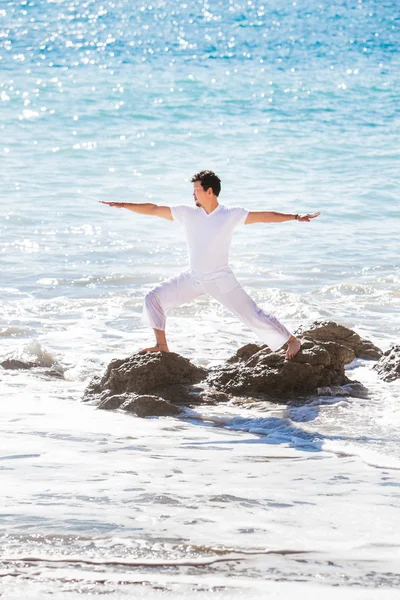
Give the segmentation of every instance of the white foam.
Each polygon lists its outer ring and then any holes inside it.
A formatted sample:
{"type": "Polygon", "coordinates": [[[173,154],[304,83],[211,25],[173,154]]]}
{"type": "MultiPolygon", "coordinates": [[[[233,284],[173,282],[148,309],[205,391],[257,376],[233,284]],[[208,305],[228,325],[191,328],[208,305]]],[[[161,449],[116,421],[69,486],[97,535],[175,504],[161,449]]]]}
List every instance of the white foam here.
{"type": "Polygon", "coordinates": [[[400,470],[400,460],[392,456],[385,455],[366,448],[344,443],[338,443],[327,441],[329,442],[323,442],[321,447],[326,451],[334,453],[339,456],[356,457],[369,466],[378,468],[379,469],[400,470]]]}
{"type": "Polygon", "coordinates": [[[22,119],[33,119],[39,116],[39,112],[29,109],[24,109],[21,114],[20,117],[22,119]]]}
{"type": "MultiPolygon", "coordinates": [[[[297,583],[269,580],[265,578],[261,581],[244,577],[225,577],[221,575],[190,574],[170,575],[163,573],[142,572],[107,573],[68,568],[58,569],[56,574],[50,567],[34,575],[31,580],[34,585],[30,585],[29,600],[40,600],[49,593],[54,594],[54,584],[59,585],[59,581],[68,582],[68,588],[63,590],[62,597],[66,600],[79,600],[87,589],[89,594],[110,594],[116,600],[132,599],[132,585],[126,584],[135,584],[134,595],[138,600],[151,600],[161,598],[180,600],[258,600],[265,597],[269,600],[285,600],[303,597],[309,600],[336,600],[339,593],[341,600],[377,600],[377,589],[360,586],[343,586],[339,587],[301,581],[297,583]]],[[[22,597],[26,597],[26,586],[29,580],[9,576],[7,580],[7,600],[18,600],[22,597]]],[[[379,600],[398,600],[398,590],[379,586],[379,600]]],[[[10,575],[18,575],[22,572],[20,568],[10,575]]]]}
{"type": "Polygon", "coordinates": [[[56,286],[60,283],[59,282],[57,278],[42,278],[36,281],[37,285],[46,286],[56,286]]]}
{"type": "Polygon", "coordinates": [[[23,347],[23,348],[16,350],[7,356],[7,358],[12,358],[33,363],[39,366],[44,367],[61,366],[57,358],[53,353],[42,346],[39,341],[33,340],[23,347]]]}

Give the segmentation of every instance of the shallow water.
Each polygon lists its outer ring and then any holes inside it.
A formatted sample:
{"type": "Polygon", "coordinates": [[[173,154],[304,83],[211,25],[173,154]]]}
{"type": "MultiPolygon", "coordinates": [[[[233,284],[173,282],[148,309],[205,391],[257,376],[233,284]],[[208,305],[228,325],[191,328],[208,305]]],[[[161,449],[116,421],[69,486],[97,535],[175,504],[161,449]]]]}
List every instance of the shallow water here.
{"type": "MultiPolygon", "coordinates": [[[[134,6],[126,2],[14,2],[0,3],[0,261],[0,355],[34,359],[44,367],[36,372],[0,371],[1,416],[1,584],[6,598],[108,594],[121,599],[133,591],[140,597],[258,597],[267,591],[274,599],[303,592],[311,598],[340,591],[344,599],[393,598],[399,585],[399,536],[397,532],[400,480],[398,385],[378,382],[370,363],[355,362],[347,373],[370,388],[369,399],[311,397],[305,406],[243,405],[208,407],[183,419],[145,419],[101,411],[80,402],[86,383],[114,357],[126,356],[150,342],[151,334],[141,322],[143,295],[158,282],[187,268],[185,242],[178,225],[101,206],[98,199],[167,203],[192,203],[190,177],[202,168],[213,168],[222,178],[221,202],[256,209],[322,213],[313,224],[248,225],[236,230],[230,261],[239,279],[257,302],[274,311],[291,330],[319,319],[330,319],[353,328],[385,350],[399,340],[400,318],[398,123],[398,8],[396,2],[256,2],[174,3],[169,0],[134,6]],[[46,367],[56,362],[66,379],[46,376],[46,367]]],[[[168,322],[169,346],[200,365],[219,364],[254,336],[215,302],[201,297],[189,305],[172,310],[168,322]]]]}

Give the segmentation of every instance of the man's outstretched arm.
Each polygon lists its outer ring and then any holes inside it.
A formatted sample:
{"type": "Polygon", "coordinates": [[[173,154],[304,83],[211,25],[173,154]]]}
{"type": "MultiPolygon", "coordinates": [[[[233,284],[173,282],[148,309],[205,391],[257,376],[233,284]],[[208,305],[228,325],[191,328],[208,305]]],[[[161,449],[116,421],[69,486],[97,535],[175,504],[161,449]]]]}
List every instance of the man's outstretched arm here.
{"type": "Polygon", "coordinates": [[[157,216],[168,220],[173,221],[173,219],[170,207],[166,206],[161,206],[151,203],[134,203],[116,202],[112,202],[100,201],[100,203],[104,204],[118,208],[125,208],[134,212],[145,215],[157,216]]]}
{"type": "Polygon", "coordinates": [[[296,220],[302,222],[310,222],[310,220],[316,218],[321,214],[319,212],[312,214],[290,214],[271,211],[250,211],[245,221],[245,224],[262,223],[277,223],[296,220]]]}

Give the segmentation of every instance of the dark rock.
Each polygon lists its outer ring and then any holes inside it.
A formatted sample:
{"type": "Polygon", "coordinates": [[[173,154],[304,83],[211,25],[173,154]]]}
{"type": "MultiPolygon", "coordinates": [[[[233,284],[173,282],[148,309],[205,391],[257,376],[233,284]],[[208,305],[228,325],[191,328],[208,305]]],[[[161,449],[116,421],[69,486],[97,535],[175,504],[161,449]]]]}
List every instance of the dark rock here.
{"type": "Polygon", "coordinates": [[[262,402],[266,400],[285,401],[314,394],[335,395],[349,395],[366,398],[367,391],[357,382],[352,382],[346,377],[345,366],[353,361],[356,356],[372,358],[373,353],[380,353],[378,349],[347,328],[333,323],[322,323],[301,334],[302,349],[292,360],[285,360],[285,348],[273,353],[263,345],[249,344],[239,349],[234,356],[223,365],[215,368],[208,372],[175,353],[158,353],[137,354],[128,358],[113,360],[108,366],[103,376],[95,378],[86,389],[84,399],[95,401],[101,409],[112,410],[119,409],[134,413],[138,416],[177,415],[183,413],[182,405],[190,407],[202,404],[216,404],[236,399],[262,402]]]}
{"type": "Polygon", "coordinates": [[[98,405],[98,409],[111,410],[115,410],[121,407],[125,402],[129,401],[130,395],[126,394],[122,394],[120,395],[115,395],[107,396],[101,399],[98,405]]]}
{"type": "Polygon", "coordinates": [[[90,383],[85,392],[84,401],[95,400],[100,409],[111,410],[121,409],[135,414],[140,417],[149,416],[175,416],[182,413],[182,409],[177,404],[191,405],[200,403],[202,388],[197,388],[193,385],[205,378],[208,373],[203,369],[198,367],[185,358],[175,353],[155,353],[137,354],[125,359],[114,360],[109,364],[103,377],[97,377],[90,383]]]}
{"type": "Polygon", "coordinates": [[[271,397],[287,399],[294,396],[311,394],[319,387],[335,385],[343,385],[349,382],[344,372],[344,366],[354,359],[354,354],[352,350],[335,342],[315,342],[309,339],[304,339],[301,351],[290,361],[285,360],[284,351],[273,352],[261,350],[254,354],[247,360],[215,370],[208,378],[208,383],[219,390],[236,395],[252,395],[265,394],[271,397]]]}
{"type": "Polygon", "coordinates": [[[218,390],[209,388],[205,389],[199,385],[195,386],[182,385],[179,384],[154,390],[154,394],[178,405],[182,405],[194,406],[202,404],[215,404],[221,402],[226,402],[230,400],[230,396],[218,390]]]}
{"type": "Polygon", "coordinates": [[[64,369],[62,369],[62,367],[57,366],[55,367],[50,369],[44,370],[42,374],[47,377],[52,378],[60,379],[64,379],[64,369]]]}
{"type": "Polygon", "coordinates": [[[400,345],[395,345],[383,354],[382,358],[379,361],[374,367],[377,371],[379,375],[383,380],[387,382],[391,382],[396,380],[400,378],[400,345]]]}
{"type": "Polygon", "coordinates": [[[120,409],[135,414],[139,417],[156,416],[175,416],[182,413],[183,409],[160,397],[153,395],[122,394],[118,395],[109,396],[101,400],[98,406],[99,409],[108,410],[115,410],[120,409]]]}
{"type": "Polygon", "coordinates": [[[103,377],[94,379],[89,385],[85,392],[86,398],[108,390],[109,395],[117,395],[125,393],[148,394],[160,388],[164,389],[175,384],[186,385],[197,383],[206,377],[207,373],[204,369],[197,367],[187,359],[175,353],[158,352],[156,353],[136,354],[125,359],[116,359],[110,362],[103,377]]]}
{"type": "Polygon", "coordinates": [[[201,403],[201,399],[200,395],[202,390],[203,389],[198,387],[180,384],[176,384],[164,388],[160,387],[154,390],[153,389],[153,394],[157,396],[161,397],[175,404],[195,404],[201,403]]]}
{"type": "Polygon", "coordinates": [[[242,347],[237,350],[236,354],[227,360],[227,363],[231,364],[232,363],[236,363],[240,361],[247,361],[251,356],[255,354],[261,350],[264,350],[270,352],[269,348],[265,345],[261,345],[253,343],[249,343],[242,347]]]}
{"type": "Polygon", "coordinates": [[[382,351],[371,342],[362,338],[355,332],[343,326],[329,321],[324,322],[317,322],[312,325],[310,329],[302,333],[301,330],[295,334],[301,337],[304,335],[315,341],[333,341],[352,349],[356,358],[371,360],[378,360],[382,355],[382,351]]]}
{"type": "Polygon", "coordinates": [[[0,363],[0,364],[4,369],[13,370],[23,370],[38,369],[40,374],[46,377],[57,378],[61,379],[64,378],[64,370],[60,365],[56,363],[49,368],[43,368],[43,366],[38,363],[33,362],[21,361],[23,360],[9,358],[0,363]]]}
{"type": "Polygon", "coordinates": [[[231,396],[227,393],[216,390],[216,389],[209,388],[205,390],[200,394],[200,403],[205,404],[217,404],[227,402],[231,400],[231,396]]]}
{"type": "Polygon", "coordinates": [[[32,363],[15,359],[7,359],[0,363],[0,364],[4,369],[15,370],[31,369],[34,368],[39,367],[40,365],[36,363],[32,363]]]}
{"type": "Polygon", "coordinates": [[[129,400],[121,406],[122,410],[133,413],[138,417],[159,416],[176,416],[183,413],[183,409],[162,398],[152,395],[143,395],[133,399],[129,400]]]}

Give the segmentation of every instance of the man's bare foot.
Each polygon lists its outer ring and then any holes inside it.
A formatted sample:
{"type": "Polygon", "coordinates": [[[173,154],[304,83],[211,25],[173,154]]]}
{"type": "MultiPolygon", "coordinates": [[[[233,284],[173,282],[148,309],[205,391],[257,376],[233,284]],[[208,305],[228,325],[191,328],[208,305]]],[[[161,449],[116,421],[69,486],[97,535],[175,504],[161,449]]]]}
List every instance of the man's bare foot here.
{"type": "Polygon", "coordinates": [[[150,348],[146,348],[138,352],[138,354],[142,354],[150,352],[161,352],[159,351],[165,352],[169,352],[168,346],[163,344],[159,344],[155,346],[150,348]]]}
{"type": "Polygon", "coordinates": [[[293,336],[289,339],[288,343],[285,358],[288,360],[293,358],[299,351],[301,347],[301,341],[293,336]]]}

